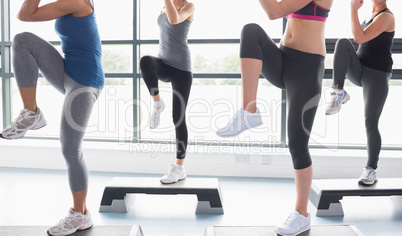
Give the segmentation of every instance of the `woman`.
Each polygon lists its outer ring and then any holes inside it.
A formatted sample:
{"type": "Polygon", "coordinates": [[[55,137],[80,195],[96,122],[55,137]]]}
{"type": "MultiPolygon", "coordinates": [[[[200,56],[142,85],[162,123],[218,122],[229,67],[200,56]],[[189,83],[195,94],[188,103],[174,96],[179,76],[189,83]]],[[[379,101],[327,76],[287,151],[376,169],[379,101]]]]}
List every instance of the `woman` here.
{"type": "Polygon", "coordinates": [[[386,0],[372,0],[373,11],[365,21],[360,25],[358,15],[358,11],[363,4],[363,0],[351,0],[351,7],[352,31],[355,43],[360,44],[357,53],[349,39],[339,39],[336,44],[334,54],[333,77],[333,87],[334,91],[331,94],[332,101],[328,106],[326,110],[327,115],[336,114],[340,109],[342,104],[348,101],[350,97],[343,88],[346,76],[353,83],[358,86],[363,87],[363,95],[365,106],[365,121],[367,140],[368,161],[358,182],[363,185],[372,185],[378,181],[376,172],[379,155],[381,148],[381,136],[378,127],[379,119],[385,102],[387,97],[389,88],[388,83],[392,75],[392,67],[393,63],[391,52],[395,28],[395,20],[393,15],[387,7],[386,0]]]}
{"type": "Polygon", "coordinates": [[[171,82],[173,90],[173,122],[175,126],[177,155],[175,164],[169,164],[168,173],[161,178],[161,182],[165,184],[175,183],[186,178],[186,173],[183,165],[187,147],[188,135],[185,118],[185,112],[189,97],[192,81],[191,62],[190,53],[187,42],[187,37],[194,15],[195,8],[193,4],[185,0],[164,0],[165,7],[159,16],[157,20],[160,30],[160,44],[158,57],[148,56],[142,57],[140,61],[140,67],[144,81],[154,101],[154,106],[149,128],[154,129],[159,126],[161,113],[164,109],[164,103],[159,94],[158,83],[158,79],[164,82],[171,82]]]}
{"type": "Polygon", "coordinates": [[[284,223],[276,228],[277,233],[283,235],[295,235],[310,229],[311,219],[307,209],[313,173],[311,158],[308,149],[308,142],[321,92],[321,83],[324,71],[324,59],[326,54],[325,41],[325,21],[334,0],[283,0],[279,2],[275,0],[259,0],[270,20],[287,16],[288,20],[285,32],[278,48],[261,27],[255,24],[248,24],[242,30],[240,47],[241,69],[243,88],[243,105],[227,126],[217,131],[217,135],[224,137],[234,136],[252,127],[262,124],[261,117],[256,102],[256,97],[259,77],[261,72],[267,80],[277,87],[286,90],[288,106],[288,127],[289,147],[293,162],[297,194],[295,209],[284,223]]]}
{"type": "Polygon", "coordinates": [[[101,43],[94,14],[93,2],[86,0],[59,0],[39,7],[40,0],[25,0],[18,14],[18,18],[23,21],[47,21],[56,19],[55,25],[56,31],[60,36],[64,59],[51,44],[31,33],[20,33],[13,38],[13,64],[16,80],[18,85],[24,108],[14,122],[2,132],[2,137],[6,139],[15,139],[23,137],[28,130],[38,129],[46,125],[43,114],[36,104],[36,88],[39,69],[50,84],[65,95],[62,113],[60,137],[62,152],[67,164],[70,188],[73,196],[73,206],[69,211],[68,216],[47,231],[51,235],[68,235],[80,230],[87,229],[93,225],[90,213],[86,207],[86,199],[88,188],[88,172],[83,158],[82,147],[83,136],[93,107],[104,85],[104,76],[101,64],[101,43]]]}

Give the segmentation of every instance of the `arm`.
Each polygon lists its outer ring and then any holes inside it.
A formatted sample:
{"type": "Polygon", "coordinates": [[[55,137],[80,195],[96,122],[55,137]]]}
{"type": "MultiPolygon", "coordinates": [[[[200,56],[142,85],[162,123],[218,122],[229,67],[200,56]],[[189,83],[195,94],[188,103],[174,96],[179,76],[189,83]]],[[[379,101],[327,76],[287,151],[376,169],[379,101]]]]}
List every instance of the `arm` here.
{"type": "Polygon", "coordinates": [[[18,19],[22,21],[33,21],[31,22],[40,21],[47,21],[55,19],[63,16],[69,14],[73,14],[82,9],[83,1],[77,0],[58,0],[54,2],[44,5],[40,7],[39,6],[41,0],[25,0],[17,16],[18,19]]]}
{"type": "Polygon", "coordinates": [[[368,27],[364,31],[359,22],[358,11],[364,2],[361,0],[352,0],[351,5],[351,14],[352,28],[352,32],[354,37],[354,41],[358,44],[361,44],[369,41],[373,39],[388,29],[393,22],[393,16],[389,14],[385,13],[378,15],[368,27]]]}
{"type": "Polygon", "coordinates": [[[270,20],[281,18],[301,9],[311,2],[311,0],[283,0],[279,2],[276,0],[259,0],[261,5],[268,16],[270,20]]]}
{"type": "Polygon", "coordinates": [[[165,4],[166,13],[170,24],[178,24],[184,21],[189,17],[194,14],[195,9],[194,4],[190,3],[186,4],[178,13],[174,5],[172,0],[164,0],[165,4]]]}

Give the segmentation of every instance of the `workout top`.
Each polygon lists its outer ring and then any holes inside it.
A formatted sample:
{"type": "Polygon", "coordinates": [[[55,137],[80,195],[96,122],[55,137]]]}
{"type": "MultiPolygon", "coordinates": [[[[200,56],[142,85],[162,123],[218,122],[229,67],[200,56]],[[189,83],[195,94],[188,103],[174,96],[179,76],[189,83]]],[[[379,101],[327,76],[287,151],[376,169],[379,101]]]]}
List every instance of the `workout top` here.
{"type": "Polygon", "coordinates": [[[157,22],[160,28],[160,32],[159,51],[158,57],[166,64],[180,70],[185,71],[191,72],[192,65],[191,64],[191,57],[187,42],[188,33],[191,25],[191,21],[186,20],[178,24],[170,24],[168,20],[167,15],[161,13],[158,18],[157,22]]]}
{"type": "Polygon", "coordinates": [[[330,9],[327,9],[319,6],[313,1],[311,2],[301,9],[291,14],[290,14],[286,17],[287,19],[296,18],[306,20],[321,21],[325,22],[328,17],[330,9]]]}
{"type": "Polygon", "coordinates": [[[104,75],[101,63],[102,52],[101,51],[101,42],[95,17],[94,12],[89,15],[82,17],[75,17],[69,14],[57,19],[55,23],[55,29],[61,40],[62,50],[64,54],[65,72],[68,76],[76,82],[83,85],[102,89],[104,85],[104,75]]]}
{"type": "MultiPolygon", "coordinates": [[[[392,68],[393,62],[391,50],[393,44],[393,40],[395,33],[395,31],[391,32],[384,32],[379,35],[375,38],[365,43],[359,45],[357,52],[357,54],[362,64],[363,65],[368,67],[374,69],[390,73],[392,73],[392,68]]],[[[386,8],[376,14],[372,19],[367,22],[364,21],[361,25],[363,29],[366,29],[373,21],[377,16],[383,12],[390,11],[386,8]]]]}

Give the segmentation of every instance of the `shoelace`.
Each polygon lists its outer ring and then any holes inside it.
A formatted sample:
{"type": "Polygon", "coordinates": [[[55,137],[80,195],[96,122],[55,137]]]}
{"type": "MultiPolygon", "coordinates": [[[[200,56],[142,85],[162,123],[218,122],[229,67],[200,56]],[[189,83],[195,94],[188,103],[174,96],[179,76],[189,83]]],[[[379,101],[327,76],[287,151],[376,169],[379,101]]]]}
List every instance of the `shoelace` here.
{"type": "Polygon", "coordinates": [[[17,122],[18,123],[26,117],[28,116],[28,112],[25,108],[24,110],[22,110],[16,119],[12,122],[10,126],[14,126],[17,122]]]}
{"type": "Polygon", "coordinates": [[[242,112],[243,114],[242,110],[239,110],[233,117],[230,121],[229,123],[228,121],[228,124],[233,123],[233,121],[238,119],[238,117],[242,117],[242,112]]]}
{"type": "Polygon", "coordinates": [[[294,213],[290,214],[285,222],[285,225],[291,225],[297,218],[296,214],[292,214],[294,213]]]}

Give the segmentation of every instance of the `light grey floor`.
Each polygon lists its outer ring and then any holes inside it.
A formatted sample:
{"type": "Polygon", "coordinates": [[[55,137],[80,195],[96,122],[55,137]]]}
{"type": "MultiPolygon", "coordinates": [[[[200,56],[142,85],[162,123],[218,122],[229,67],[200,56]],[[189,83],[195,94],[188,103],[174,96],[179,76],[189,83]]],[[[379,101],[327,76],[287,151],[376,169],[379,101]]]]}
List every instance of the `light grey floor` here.
{"type": "MultiPolygon", "coordinates": [[[[294,181],[290,179],[240,178],[219,177],[223,198],[225,214],[221,215],[195,215],[196,196],[174,195],[139,195],[131,210],[127,213],[98,213],[99,206],[104,186],[114,177],[160,177],[152,175],[90,172],[90,186],[88,198],[88,208],[92,213],[96,225],[128,225],[133,224],[141,226],[145,236],[203,236],[206,227],[219,225],[230,226],[273,226],[282,222],[293,208],[295,195],[294,181]]],[[[66,172],[46,170],[6,168],[0,168],[0,226],[34,226],[53,225],[65,216],[71,204],[71,194],[68,187],[66,172]]],[[[350,224],[357,226],[362,233],[367,236],[402,236],[402,199],[393,197],[345,197],[342,201],[345,217],[312,217],[312,225],[327,225],[350,224]]],[[[310,203],[310,210],[314,211],[314,206],[310,203]]]]}

